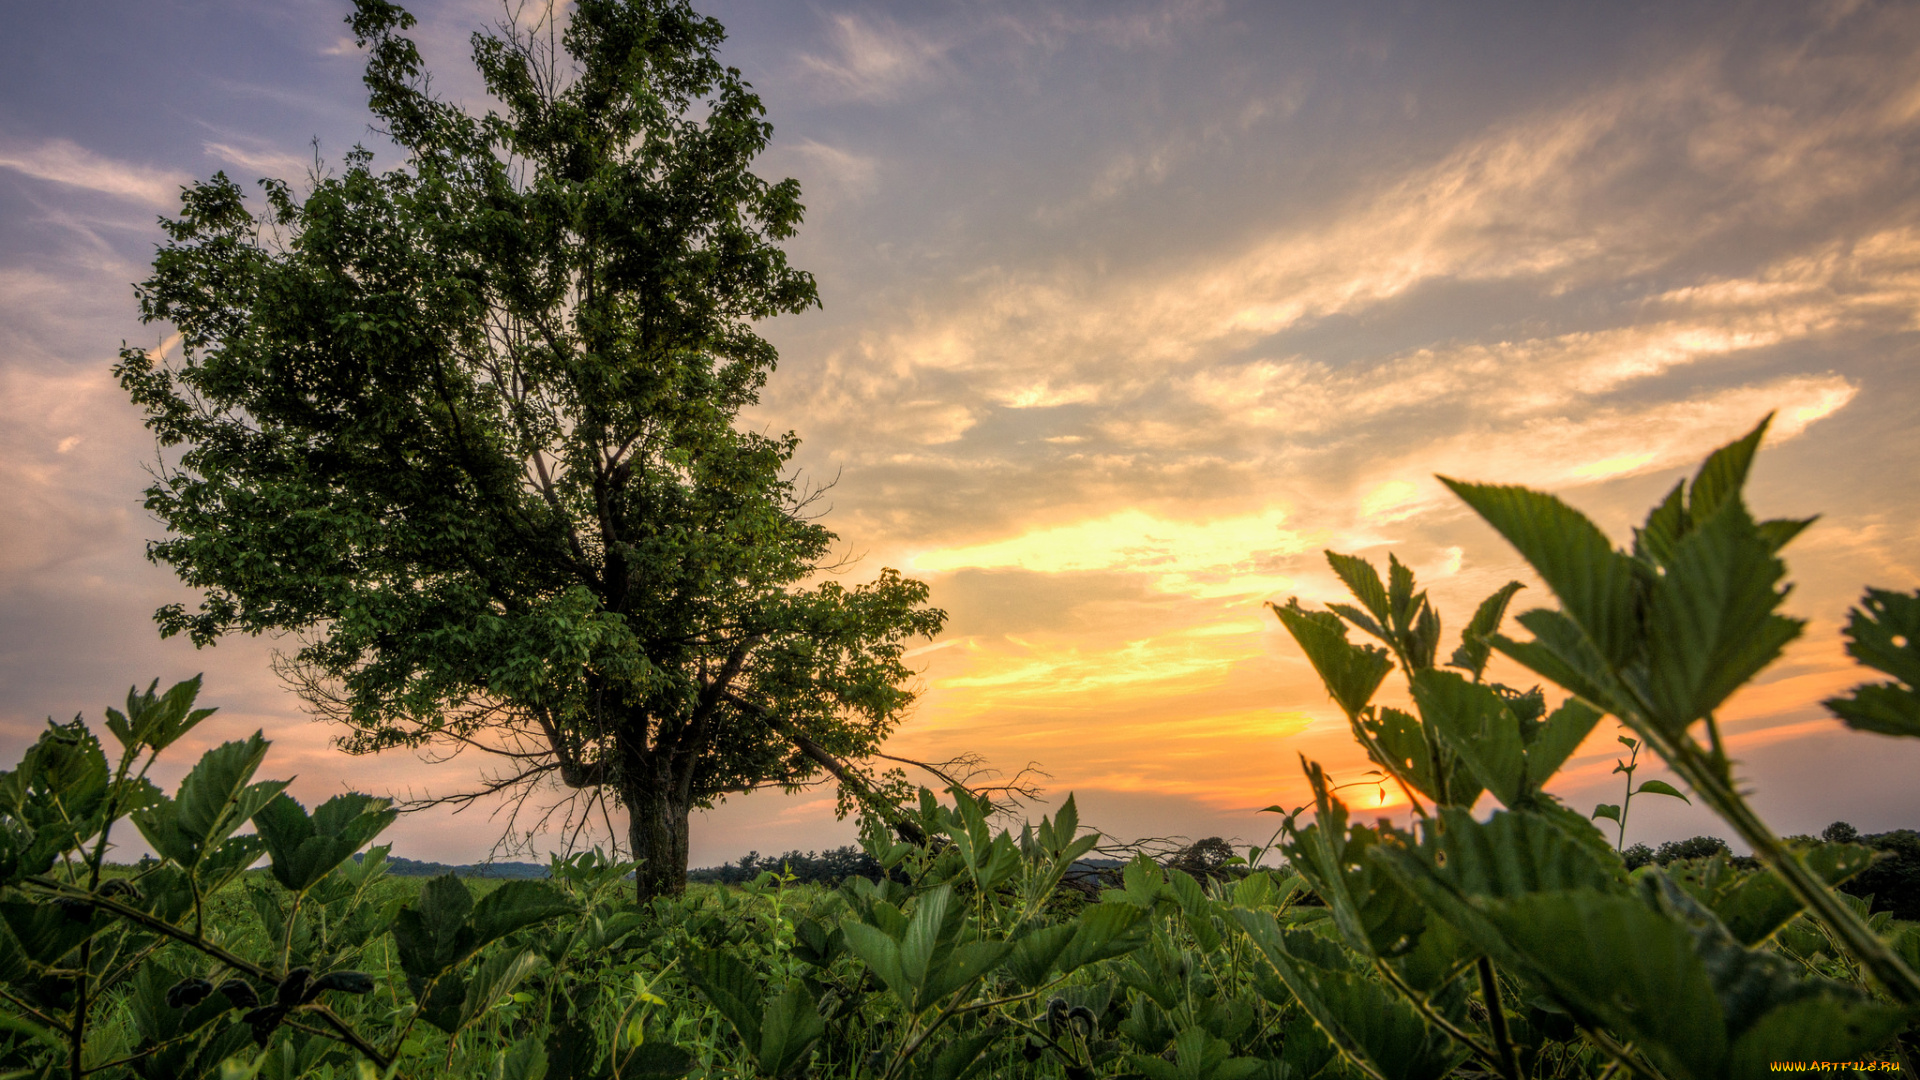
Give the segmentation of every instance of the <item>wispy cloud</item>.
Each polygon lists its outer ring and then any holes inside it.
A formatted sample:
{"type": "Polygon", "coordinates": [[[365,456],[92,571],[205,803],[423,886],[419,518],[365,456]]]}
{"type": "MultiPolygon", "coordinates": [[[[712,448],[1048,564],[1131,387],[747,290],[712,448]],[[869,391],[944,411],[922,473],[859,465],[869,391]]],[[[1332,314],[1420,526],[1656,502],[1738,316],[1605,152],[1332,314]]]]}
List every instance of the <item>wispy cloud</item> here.
{"type": "Polygon", "coordinates": [[[171,205],[177,202],[180,188],[190,182],[191,178],[176,172],[131,164],[106,157],[65,139],[56,138],[31,145],[12,144],[0,145],[0,166],[34,178],[153,205],[171,205]]]}
{"type": "Polygon", "coordinates": [[[825,53],[803,52],[797,58],[802,71],[836,95],[871,101],[889,100],[908,88],[930,81],[939,73],[944,47],[919,32],[884,17],[844,12],[828,16],[830,50],[825,53]]]}
{"type": "Polygon", "coordinates": [[[310,155],[305,158],[261,145],[237,146],[232,142],[220,141],[208,141],[202,144],[206,154],[228,164],[257,175],[277,179],[292,179],[303,175],[313,167],[314,159],[310,155]]]}

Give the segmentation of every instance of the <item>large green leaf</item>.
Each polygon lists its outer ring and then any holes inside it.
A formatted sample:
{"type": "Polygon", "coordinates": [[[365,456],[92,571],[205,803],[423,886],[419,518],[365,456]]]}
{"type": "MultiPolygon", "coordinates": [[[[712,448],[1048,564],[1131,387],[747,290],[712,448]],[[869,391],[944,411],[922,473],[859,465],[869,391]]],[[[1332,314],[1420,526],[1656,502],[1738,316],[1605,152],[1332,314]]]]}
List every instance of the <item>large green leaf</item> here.
{"type": "Polygon", "coordinates": [[[1414,948],[1425,922],[1425,913],[1415,897],[1393,877],[1365,858],[1366,851],[1381,841],[1382,831],[1367,827],[1349,827],[1346,807],[1332,792],[1318,763],[1307,763],[1307,775],[1316,799],[1316,823],[1298,831],[1281,845],[1295,871],[1303,875],[1331,911],[1335,925],[1349,946],[1367,956],[1396,956],[1414,948]]]}
{"type": "Polygon", "coordinates": [[[1311,612],[1300,608],[1296,599],[1290,599],[1286,606],[1272,605],[1275,614],[1299,644],[1334,699],[1351,719],[1357,717],[1393,667],[1388,651],[1376,647],[1355,645],[1347,640],[1345,627],[1337,616],[1327,612],[1311,612]]]}
{"type": "Polygon", "coordinates": [[[1823,703],[1851,728],[1891,735],[1920,736],[1920,591],[1912,595],[1870,588],[1859,605],[1852,609],[1845,632],[1848,653],[1863,664],[1894,677],[1894,682],[1858,685],[1848,696],[1830,699],[1823,703]]]}
{"type": "Polygon", "coordinates": [[[1674,735],[1715,709],[1730,694],[1778,657],[1785,645],[1800,634],[1804,622],[1773,614],[1786,594],[1775,586],[1786,570],[1759,533],[1738,497],[1728,496],[1715,511],[1679,541],[1652,589],[1646,617],[1649,652],[1647,690],[1653,720],[1674,735]]]}
{"type": "Polygon", "coordinates": [[[1120,904],[1099,904],[1083,908],[1073,923],[1074,936],[1055,960],[1055,967],[1062,974],[1070,973],[1088,964],[1125,955],[1139,948],[1147,939],[1153,925],[1147,910],[1137,906],[1120,904]]]}
{"type": "MultiPolygon", "coordinates": [[[[1668,875],[1715,914],[1735,940],[1746,946],[1759,945],[1802,910],[1804,905],[1777,874],[1768,869],[1738,871],[1722,856],[1691,865],[1676,863],[1667,868],[1668,875]]],[[[1824,844],[1800,854],[1805,864],[1828,886],[1837,885],[1870,866],[1875,852],[1860,844],[1824,844]]]]}
{"type": "Polygon", "coordinates": [[[157,853],[190,872],[197,871],[204,860],[288,786],[284,781],[251,782],[270,745],[258,731],[247,739],[228,742],[205,753],[181,783],[174,798],[132,814],[133,823],[157,853]]]}
{"type": "Polygon", "coordinates": [[[559,916],[578,912],[579,904],[545,881],[513,880],[502,884],[475,903],[468,921],[472,931],[473,947],[480,948],[518,931],[559,916]]]}
{"type": "Polygon", "coordinates": [[[255,827],[267,844],[273,877],[286,889],[299,894],[311,888],[367,844],[398,817],[390,800],[349,792],[332,798],[319,806],[310,818],[297,801],[281,793],[254,814],[255,827]]]}
{"type": "Polygon", "coordinates": [[[768,998],[753,970],[730,954],[719,950],[707,950],[692,956],[687,968],[692,981],[734,1028],[746,1048],[764,1073],[778,1077],[795,1071],[805,1064],[807,1052],[826,1030],[812,997],[798,980],[787,984],[779,993],[768,998]]]}
{"type": "MultiPolygon", "coordinates": [[[[1058,959],[1078,932],[1077,923],[1060,923],[1055,925],[1029,929],[1013,942],[1006,957],[1006,969],[1023,988],[1034,989],[1046,983],[1058,959]]],[[[1082,914],[1106,910],[1138,912],[1138,909],[1116,905],[1089,906],[1082,914]]]]}
{"type": "Polygon", "coordinates": [[[1605,535],[1586,517],[1553,496],[1520,487],[1466,483],[1443,477],[1439,478],[1515,546],[1562,603],[1562,608],[1599,655],[1615,668],[1624,666],[1641,651],[1641,643],[1635,603],[1635,560],[1613,549],[1605,535]]]}
{"type": "Polygon", "coordinates": [[[1160,1057],[1134,1055],[1131,1059],[1132,1065],[1151,1080],[1246,1080],[1262,1071],[1266,1063],[1256,1059],[1232,1056],[1229,1044],[1201,1027],[1186,1028],[1174,1040],[1172,1062],[1160,1057]]]}
{"type": "Polygon", "coordinates": [[[1569,698],[1534,729],[1526,754],[1529,782],[1536,787],[1542,786],[1578,748],[1603,715],[1598,710],[1577,698],[1569,698]]]}
{"type": "Polygon", "coordinates": [[[1486,789],[1508,807],[1516,806],[1529,790],[1527,762],[1519,724],[1490,687],[1468,681],[1456,672],[1429,669],[1416,672],[1411,685],[1425,722],[1433,725],[1447,745],[1486,789]]]}
{"type": "Polygon", "coordinates": [[[1516,621],[1533,633],[1533,641],[1519,642],[1497,633],[1487,638],[1495,649],[1602,710],[1628,721],[1638,718],[1640,710],[1609,668],[1606,661],[1565,613],[1536,608],[1517,617],[1516,621]]]}
{"type": "Polygon", "coordinates": [[[1388,628],[1392,623],[1388,593],[1373,565],[1363,558],[1326,550],[1324,555],[1331,568],[1361,605],[1363,610],[1355,611],[1347,605],[1337,605],[1335,609],[1348,608],[1341,613],[1350,621],[1381,640],[1388,640],[1388,628]]]}
{"type": "Polygon", "coordinates": [[[692,955],[687,966],[690,979],[735,1029],[746,1046],[757,1050],[761,1043],[761,1023],[763,1011],[763,990],[752,969],[728,953],[720,950],[706,950],[692,955]]]}

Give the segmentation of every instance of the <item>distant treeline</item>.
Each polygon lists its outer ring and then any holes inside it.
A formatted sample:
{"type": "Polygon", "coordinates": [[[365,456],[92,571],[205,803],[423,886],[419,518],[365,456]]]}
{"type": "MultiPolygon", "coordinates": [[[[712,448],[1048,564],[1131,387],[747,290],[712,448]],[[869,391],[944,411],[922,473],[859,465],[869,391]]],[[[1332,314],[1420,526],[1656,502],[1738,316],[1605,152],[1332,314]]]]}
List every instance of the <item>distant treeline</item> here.
{"type": "Polygon", "coordinates": [[[849,845],[819,853],[793,850],[779,856],[763,856],[754,850],[731,864],[688,871],[688,881],[715,884],[740,884],[752,881],[762,873],[790,874],[800,883],[832,885],[851,877],[865,877],[876,881],[885,875],[880,864],[860,848],[849,845]]]}
{"type": "MultiPolygon", "coordinates": [[[[389,856],[386,861],[387,873],[402,877],[438,877],[451,873],[464,878],[525,879],[546,878],[550,873],[547,865],[524,862],[500,862],[454,865],[389,856]]],[[[359,862],[364,856],[356,854],[353,861],[359,862]]]]}

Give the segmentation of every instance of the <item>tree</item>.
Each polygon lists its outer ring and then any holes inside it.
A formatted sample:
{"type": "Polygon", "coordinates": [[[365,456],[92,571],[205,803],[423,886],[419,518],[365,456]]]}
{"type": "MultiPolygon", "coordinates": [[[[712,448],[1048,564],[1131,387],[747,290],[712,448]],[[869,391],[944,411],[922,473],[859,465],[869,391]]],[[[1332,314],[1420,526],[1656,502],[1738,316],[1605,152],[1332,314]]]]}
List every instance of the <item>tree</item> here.
{"type": "Polygon", "coordinates": [[[787,471],[798,440],[736,429],[777,360],[752,323],[818,304],[812,276],[790,268],[780,247],[803,215],[796,181],[764,182],[749,167],[772,133],[751,87],[715,57],[724,30],[680,0],[580,0],[561,36],[502,29],[473,36],[473,57],[499,109],[478,116],[433,95],[404,10],[384,0],[358,0],[348,23],[367,56],[371,108],[406,162],[383,172],[361,146],[301,197],[284,181],[265,181],[259,210],[224,173],[188,188],[139,297],[143,319],[171,323],[181,336],[174,359],[124,347],[115,371],[167,453],[145,503],[169,531],[148,553],[204,594],[196,610],[173,604],[155,614],[162,632],[206,645],[229,633],[292,633],[301,643],[288,668],[346,730],[339,743],[350,753],[433,746],[492,750],[512,763],[486,790],[554,780],[575,790],[574,814],[611,795],[627,812],[642,897],[684,888],[690,810],[759,785],[800,783],[876,750],[911,700],[903,643],[942,627],[925,586],[891,571],[853,589],[821,576],[833,540],[787,471]]]}

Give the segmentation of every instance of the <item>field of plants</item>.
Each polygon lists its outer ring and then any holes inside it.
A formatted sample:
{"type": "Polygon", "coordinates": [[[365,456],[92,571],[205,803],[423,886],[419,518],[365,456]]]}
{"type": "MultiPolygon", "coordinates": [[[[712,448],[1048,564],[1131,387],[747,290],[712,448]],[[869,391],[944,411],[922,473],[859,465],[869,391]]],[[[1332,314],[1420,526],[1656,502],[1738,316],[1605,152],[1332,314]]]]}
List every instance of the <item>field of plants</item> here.
{"type": "MultiPolygon", "coordinates": [[[[1512,487],[1452,486],[1531,562],[1561,604],[1517,616],[1531,641],[1500,634],[1512,586],[1482,604],[1442,666],[1440,619],[1404,566],[1329,554],[1356,601],[1323,611],[1276,607],[1386,782],[1402,786],[1416,813],[1412,828],[1354,823],[1320,764],[1302,761],[1315,801],[1281,816],[1275,840],[1200,876],[1138,857],[1102,889],[1066,879],[1099,838],[1080,832],[1073,798],[1035,825],[996,829],[994,805],[962,788],[902,806],[867,804],[862,847],[886,874],[809,887],[767,871],[751,882],[635,902],[631,865],[591,853],[553,862],[546,880],[397,879],[374,842],[397,813],[384,799],[344,794],[308,810],[258,774],[270,749],[260,735],[210,750],[170,796],[145,779],[153,760],[206,716],[197,680],[136,693],[104,716],[105,744],[81,721],[53,725],[0,782],[0,1077],[563,1080],[710,1077],[828,1078],[1139,1077],[1155,1080],[1495,1077],[1737,1078],[1818,1062],[1834,1070],[1913,1068],[1920,930],[1832,887],[1872,863],[1866,846],[1779,840],[1748,807],[1719,738],[1713,709],[1775,657],[1800,625],[1779,615],[1782,547],[1805,523],[1752,521],[1740,491],[1765,426],[1715,454],[1616,552],[1589,521],[1552,497],[1512,487]],[[1655,753],[1754,850],[1749,866],[1719,855],[1629,868],[1618,848],[1633,796],[1631,764],[1655,753]],[[1582,814],[1543,789],[1606,714],[1627,725],[1624,802],[1582,814]],[[1484,681],[1495,649],[1549,680],[1525,691],[1484,681]],[[107,853],[132,829],[159,855],[133,868],[107,866],[107,853]],[[1395,669],[1410,683],[1417,714],[1370,703],[1395,669]]],[[[1848,725],[1884,735],[1920,735],[1920,598],[1871,590],[1847,632],[1852,655],[1893,677],[1827,703],[1848,725]]]]}

